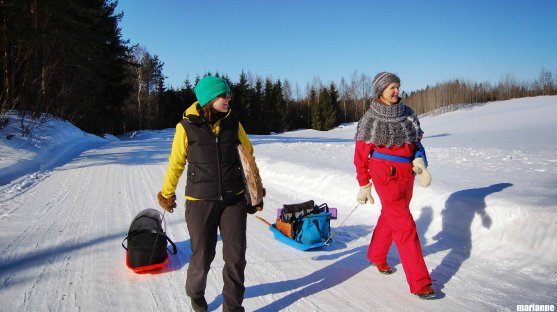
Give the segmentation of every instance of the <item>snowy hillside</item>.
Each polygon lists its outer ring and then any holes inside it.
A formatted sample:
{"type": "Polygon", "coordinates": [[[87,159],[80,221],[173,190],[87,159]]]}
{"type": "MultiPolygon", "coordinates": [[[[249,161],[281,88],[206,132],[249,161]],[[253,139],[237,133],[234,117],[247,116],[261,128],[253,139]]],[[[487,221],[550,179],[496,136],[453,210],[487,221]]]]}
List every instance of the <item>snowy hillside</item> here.
{"type": "MultiPolygon", "coordinates": [[[[303,130],[268,136],[250,135],[267,194],[264,210],[259,215],[272,222],[282,204],[314,200],[338,208],[339,218],[332,222],[334,241],[330,247],[308,252],[297,251],[275,240],[265,225],[249,215],[245,305],[247,311],[514,311],[519,304],[557,304],[557,146],[556,132],[557,96],[519,99],[492,103],[421,118],[433,182],[430,188],[422,188],[416,183],[411,209],[418,227],[426,262],[438,294],[438,300],[424,301],[410,295],[394,245],[388,259],[398,272],[389,276],[381,275],[366,261],[366,252],[381,204],[356,206],[355,197],[358,190],[353,163],[355,123],[326,132],[303,130]]],[[[22,140],[11,125],[0,132],[0,311],[188,311],[190,307],[184,291],[185,276],[190,253],[188,236],[184,219],[183,179],[178,186],[179,208],[174,214],[166,214],[167,232],[180,249],[163,271],[152,274],[135,274],[125,266],[125,253],[120,245],[134,216],[145,208],[158,208],[156,193],[162,185],[174,130],[139,132],[118,138],[101,138],[84,133],[65,122],[53,120],[34,134],[31,140],[22,140]]],[[[211,267],[206,295],[210,310],[222,310],[222,255],[219,241],[216,258],[211,267]]]]}

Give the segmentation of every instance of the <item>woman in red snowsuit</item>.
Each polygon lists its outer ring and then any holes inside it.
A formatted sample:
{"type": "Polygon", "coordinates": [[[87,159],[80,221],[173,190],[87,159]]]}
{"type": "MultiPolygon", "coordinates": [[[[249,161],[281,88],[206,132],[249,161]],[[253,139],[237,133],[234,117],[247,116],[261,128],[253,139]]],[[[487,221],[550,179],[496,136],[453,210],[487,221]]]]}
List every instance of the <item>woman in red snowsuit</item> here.
{"type": "Polygon", "coordinates": [[[381,273],[388,274],[393,273],[387,262],[387,255],[393,240],[395,242],[411,293],[423,298],[435,298],[435,293],[431,286],[431,279],[424,261],[415,223],[409,209],[409,204],[412,197],[414,181],[414,172],[419,174],[422,186],[429,186],[431,179],[424,161],[425,153],[417,153],[423,157],[415,157],[417,152],[423,152],[420,140],[423,134],[417,117],[411,108],[401,103],[399,96],[400,79],[392,73],[382,72],[374,77],[373,86],[375,97],[368,110],[360,120],[357,128],[354,159],[360,189],[357,199],[361,205],[367,202],[374,203],[371,191],[373,183],[382,205],[382,210],[374,230],[367,254],[368,259],[381,273]]]}

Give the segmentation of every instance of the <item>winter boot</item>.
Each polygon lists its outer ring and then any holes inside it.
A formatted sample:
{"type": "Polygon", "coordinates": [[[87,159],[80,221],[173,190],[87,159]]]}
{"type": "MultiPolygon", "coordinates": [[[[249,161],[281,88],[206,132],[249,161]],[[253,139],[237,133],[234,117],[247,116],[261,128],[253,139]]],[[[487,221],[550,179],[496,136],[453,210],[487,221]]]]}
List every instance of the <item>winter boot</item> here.
{"type": "Polygon", "coordinates": [[[393,273],[393,271],[391,267],[386,263],[378,264],[376,264],[372,262],[370,262],[372,266],[376,266],[378,270],[380,273],[388,275],[393,273]]]}
{"type": "Polygon", "coordinates": [[[208,310],[208,306],[206,301],[204,297],[200,297],[202,298],[191,298],[191,305],[194,311],[197,312],[207,312],[208,310]]]}
{"type": "Polygon", "coordinates": [[[427,285],[423,287],[418,291],[413,294],[415,295],[422,299],[431,299],[435,298],[436,295],[434,289],[430,286],[432,285],[427,285]]]}

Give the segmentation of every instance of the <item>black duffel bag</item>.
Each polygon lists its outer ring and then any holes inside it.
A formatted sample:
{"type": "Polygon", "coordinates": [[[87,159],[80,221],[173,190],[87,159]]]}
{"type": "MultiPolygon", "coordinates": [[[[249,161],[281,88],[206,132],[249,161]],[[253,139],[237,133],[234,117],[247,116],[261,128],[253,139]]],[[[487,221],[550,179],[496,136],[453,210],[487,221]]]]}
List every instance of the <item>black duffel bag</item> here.
{"type": "Polygon", "coordinates": [[[280,219],[285,222],[289,223],[293,223],[307,215],[312,214],[319,213],[319,208],[315,205],[313,200],[311,200],[306,202],[294,204],[284,204],[280,215],[280,219]]]}
{"type": "Polygon", "coordinates": [[[168,250],[172,255],[177,253],[176,245],[165,233],[163,226],[163,217],[160,211],[150,208],[142,211],[134,218],[130,226],[127,236],[123,240],[122,245],[126,251],[126,263],[128,267],[136,272],[142,272],[162,268],[168,261],[167,247],[167,243],[171,243],[172,251],[168,250]],[[123,245],[126,240],[128,241],[127,246],[123,245]]]}

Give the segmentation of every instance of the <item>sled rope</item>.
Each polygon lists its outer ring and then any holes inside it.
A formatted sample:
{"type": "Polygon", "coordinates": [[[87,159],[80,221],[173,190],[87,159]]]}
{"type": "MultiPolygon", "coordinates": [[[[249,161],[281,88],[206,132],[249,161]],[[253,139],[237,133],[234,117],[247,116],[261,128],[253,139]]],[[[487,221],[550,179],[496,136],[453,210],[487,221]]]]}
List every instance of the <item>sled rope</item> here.
{"type": "Polygon", "coordinates": [[[166,210],[163,209],[162,218],[163,223],[164,227],[163,229],[166,234],[167,227],[166,229],[166,223],[165,216],[166,210]]]}
{"type": "Polygon", "coordinates": [[[352,210],[349,214],[338,227],[339,228],[344,224],[353,213],[360,204],[358,203],[352,210]]]}
{"type": "MultiPolygon", "coordinates": [[[[342,226],[354,212],[360,205],[359,202],[352,210],[349,214],[342,222],[337,228],[338,229],[340,229],[342,226]]],[[[331,240],[333,237],[333,235],[331,235],[331,240]]]]}
{"type": "Polygon", "coordinates": [[[254,216],[262,222],[268,225],[268,226],[272,226],[273,225],[264,219],[258,216],[254,216]]]}
{"type": "MultiPolygon", "coordinates": [[[[153,245],[152,248],[151,254],[149,258],[149,263],[152,263],[155,250],[155,248],[156,244],[157,246],[158,240],[161,236],[157,234],[156,236],[156,240],[155,240],[153,245]]],[[[166,225],[165,216],[166,210],[162,209],[164,210],[162,216],[162,222],[164,227],[163,229],[165,233],[166,231],[166,225]]]]}

